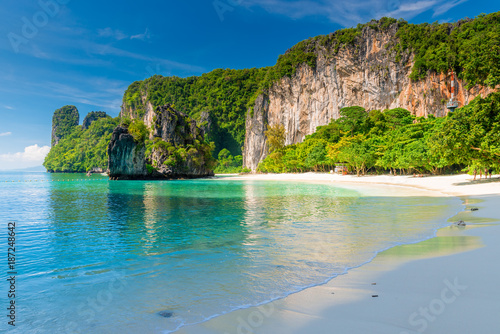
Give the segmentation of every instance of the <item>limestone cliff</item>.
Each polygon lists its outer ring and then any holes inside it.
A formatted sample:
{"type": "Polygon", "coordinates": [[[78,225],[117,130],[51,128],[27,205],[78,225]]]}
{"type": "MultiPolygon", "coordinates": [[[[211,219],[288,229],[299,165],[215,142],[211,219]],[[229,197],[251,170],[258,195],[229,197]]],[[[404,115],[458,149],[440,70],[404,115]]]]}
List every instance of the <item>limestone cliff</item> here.
{"type": "MultiPolygon", "coordinates": [[[[331,120],[339,117],[339,110],[344,107],[353,106],[360,106],[368,110],[377,109],[381,110],[399,107],[407,109],[417,116],[425,116],[429,115],[442,116],[447,114],[446,103],[451,97],[451,81],[448,75],[429,72],[425,80],[415,82],[410,79],[414,56],[408,52],[402,54],[400,59],[396,60],[396,53],[392,47],[396,37],[398,27],[396,22],[387,29],[375,29],[365,26],[353,45],[345,45],[336,52],[322,46],[319,42],[313,45],[316,56],[316,65],[314,69],[305,64],[299,66],[295,74],[290,77],[286,76],[276,82],[257,99],[252,109],[248,110],[246,120],[246,136],[243,157],[244,166],[255,171],[259,162],[266,156],[266,140],[264,134],[267,125],[284,124],[286,131],[286,145],[301,142],[305,136],[314,132],[318,126],[328,124],[331,120]]],[[[457,99],[461,107],[478,95],[487,96],[493,89],[477,86],[467,90],[462,81],[458,80],[458,90],[457,99]]]]}
{"type": "Polygon", "coordinates": [[[144,143],[137,142],[129,132],[127,128],[119,126],[113,132],[108,148],[108,173],[111,179],[143,179],[147,177],[147,172],[145,162],[145,147],[144,143]]]}
{"type": "MultiPolygon", "coordinates": [[[[263,160],[267,156],[266,139],[264,133],[268,123],[269,97],[263,94],[256,99],[254,108],[252,113],[249,110],[246,120],[246,133],[243,156],[243,165],[255,171],[259,162],[263,160]]],[[[287,134],[289,133],[287,128],[287,134]]]]}
{"type": "Polygon", "coordinates": [[[52,122],[51,142],[51,146],[57,145],[62,138],[70,133],[71,133],[73,127],[78,126],[79,122],[79,113],[77,107],[70,105],[68,105],[63,107],[56,110],[53,115],[52,122]]]}
{"type": "Polygon", "coordinates": [[[211,169],[213,162],[211,155],[211,147],[204,140],[204,132],[187,115],[176,110],[170,105],[166,105],[156,108],[151,115],[150,127],[144,127],[144,130],[149,129],[149,135],[144,133],[144,138],[138,138],[138,130],[143,121],[135,121],[128,128],[118,127],[114,130],[108,149],[109,165],[109,175],[111,179],[168,179],[205,177],[214,175],[211,169]]]}

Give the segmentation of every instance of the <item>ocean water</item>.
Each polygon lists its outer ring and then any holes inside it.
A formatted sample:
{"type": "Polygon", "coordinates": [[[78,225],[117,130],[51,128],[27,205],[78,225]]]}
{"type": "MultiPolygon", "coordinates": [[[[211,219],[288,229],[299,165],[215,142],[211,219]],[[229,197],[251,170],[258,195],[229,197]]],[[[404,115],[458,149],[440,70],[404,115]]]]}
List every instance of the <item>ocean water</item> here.
{"type": "MultiPolygon", "coordinates": [[[[437,228],[446,225],[446,220],[461,209],[461,201],[451,197],[401,196],[397,187],[386,190],[384,196],[352,186],[321,184],[220,179],[177,181],[110,181],[102,175],[29,173],[3,173],[0,178],[1,253],[7,253],[7,221],[16,221],[16,327],[7,326],[4,314],[1,326],[14,333],[168,333],[185,325],[200,322],[235,309],[258,305],[325,282],[334,277],[371,260],[379,251],[395,245],[415,242],[433,236],[437,228]]],[[[1,274],[1,308],[7,305],[7,262],[4,257],[1,274]]]]}

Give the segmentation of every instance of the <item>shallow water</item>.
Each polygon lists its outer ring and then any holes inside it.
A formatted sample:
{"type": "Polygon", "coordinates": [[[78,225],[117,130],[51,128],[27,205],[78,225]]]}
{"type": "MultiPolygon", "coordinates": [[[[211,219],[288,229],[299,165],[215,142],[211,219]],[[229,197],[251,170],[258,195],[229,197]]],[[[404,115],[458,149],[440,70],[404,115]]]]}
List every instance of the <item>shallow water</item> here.
{"type": "MultiPolygon", "coordinates": [[[[368,261],[379,251],[392,246],[428,238],[462,207],[459,199],[447,197],[400,197],[398,188],[390,188],[389,195],[379,196],[355,186],[257,181],[207,180],[154,182],[132,181],[110,181],[99,175],[29,173],[0,173],[2,233],[6,236],[8,220],[17,222],[17,313],[15,333],[162,333],[239,308],[260,304],[326,281],[368,261]],[[160,311],[166,311],[171,317],[159,316],[160,311]]],[[[1,293],[1,305],[7,305],[6,293],[1,293]]],[[[5,241],[1,246],[4,254],[7,250],[5,241]]],[[[6,269],[0,278],[5,283],[6,269]]]]}

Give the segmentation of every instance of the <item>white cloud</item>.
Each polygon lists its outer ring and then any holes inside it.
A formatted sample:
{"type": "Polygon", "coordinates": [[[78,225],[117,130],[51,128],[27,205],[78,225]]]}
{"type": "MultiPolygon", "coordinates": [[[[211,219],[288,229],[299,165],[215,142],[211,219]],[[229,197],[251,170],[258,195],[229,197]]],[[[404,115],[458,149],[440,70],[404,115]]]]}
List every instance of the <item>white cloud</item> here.
{"type": "Polygon", "coordinates": [[[5,133],[0,133],[0,137],[4,136],[8,136],[12,134],[11,132],[3,132],[5,133]]]}
{"type": "Polygon", "coordinates": [[[80,85],[66,84],[59,82],[43,82],[43,86],[48,89],[51,93],[45,93],[46,96],[50,96],[62,98],[75,104],[79,103],[101,107],[109,113],[120,111],[121,102],[124,91],[127,89],[128,83],[114,80],[109,80],[102,78],[93,77],[91,81],[84,78],[80,81],[80,85]]]}
{"type": "Polygon", "coordinates": [[[36,144],[29,146],[25,147],[24,151],[15,153],[0,154],[0,165],[4,168],[21,168],[28,167],[37,166],[42,164],[45,157],[50,151],[50,146],[39,146],[36,144]]]}
{"type": "Polygon", "coordinates": [[[297,0],[293,1],[281,0],[245,0],[240,1],[241,5],[248,8],[253,7],[260,7],[271,13],[281,14],[289,17],[295,19],[303,18],[309,16],[320,16],[346,27],[367,22],[374,18],[378,19],[383,16],[387,16],[409,20],[422,13],[429,10],[434,12],[433,16],[438,16],[445,13],[452,8],[468,0],[422,0],[418,1],[410,0],[364,0],[354,1],[332,0],[297,0]]]}
{"type": "Polygon", "coordinates": [[[4,105],[4,108],[10,110],[14,110],[14,108],[12,106],[4,105]]]}
{"type": "Polygon", "coordinates": [[[138,39],[144,41],[149,39],[150,37],[150,33],[148,28],[146,28],[145,32],[143,34],[139,34],[131,36],[130,39],[138,39]]]}
{"type": "Polygon", "coordinates": [[[145,32],[141,34],[137,34],[129,36],[120,30],[114,29],[108,27],[106,28],[97,30],[98,34],[99,37],[110,38],[117,40],[131,39],[132,40],[136,39],[144,41],[149,39],[150,37],[150,32],[148,28],[146,28],[145,32]]]}
{"type": "Polygon", "coordinates": [[[97,55],[102,56],[116,56],[120,57],[133,59],[146,61],[150,63],[155,63],[165,67],[168,69],[176,69],[185,70],[191,72],[203,72],[206,70],[202,67],[168,60],[155,57],[151,57],[143,54],[131,52],[129,51],[114,47],[114,46],[108,44],[86,43],[86,49],[88,53],[97,55]]]}
{"type": "Polygon", "coordinates": [[[437,4],[437,1],[427,1],[423,0],[425,1],[420,1],[401,4],[395,10],[388,12],[381,13],[379,16],[385,16],[398,18],[402,17],[408,20],[414,17],[419,14],[431,9],[437,4]]]}
{"type": "Polygon", "coordinates": [[[435,17],[443,14],[447,12],[451,9],[458,5],[459,5],[469,0],[456,0],[454,1],[447,1],[445,2],[441,5],[434,9],[434,12],[433,17],[435,17]]]}
{"type": "Polygon", "coordinates": [[[99,37],[112,38],[118,40],[120,40],[128,38],[128,36],[122,32],[123,31],[113,29],[109,27],[102,29],[98,29],[98,35],[99,37]]]}

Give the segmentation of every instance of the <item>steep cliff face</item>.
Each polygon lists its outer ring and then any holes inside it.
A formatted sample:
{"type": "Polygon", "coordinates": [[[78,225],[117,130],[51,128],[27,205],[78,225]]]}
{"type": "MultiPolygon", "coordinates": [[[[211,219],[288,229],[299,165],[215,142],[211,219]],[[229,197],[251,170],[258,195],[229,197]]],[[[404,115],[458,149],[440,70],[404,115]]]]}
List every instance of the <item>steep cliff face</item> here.
{"type": "Polygon", "coordinates": [[[145,147],[144,143],[137,142],[131,134],[129,133],[127,128],[118,126],[113,132],[108,148],[108,171],[110,179],[143,179],[147,177],[147,172],[145,162],[145,147]]]}
{"type": "Polygon", "coordinates": [[[91,111],[93,112],[89,112],[84,119],[82,125],[82,129],[85,130],[89,128],[91,124],[99,119],[109,117],[105,112],[99,111],[91,111]]]}
{"type": "MultiPolygon", "coordinates": [[[[170,105],[166,105],[156,108],[151,115],[149,138],[145,132],[143,139],[137,139],[140,126],[135,128],[134,122],[128,128],[118,127],[114,130],[112,138],[108,148],[109,166],[109,175],[111,179],[161,179],[194,178],[205,177],[214,175],[211,169],[212,159],[210,146],[204,142],[204,132],[187,115],[176,110],[170,105]]],[[[144,131],[148,132],[145,126],[144,131]]]]}
{"type": "MultiPolygon", "coordinates": [[[[393,24],[389,29],[379,30],[365,27],[354,45],[343,46],[337,53],[317,45],[315,53],[317,57],[315,70],[305,64],[300,66],[292,77],[285,77],[271,86],[262,98],[258,98],[253,109],[248,111],[246,120],[247,128],[243,157],[244,166],[255,171],[259,162],[266,156],[266,140],[264,134],[266,122],[270,125],[283,124],[286,130],[286,145],[303,141],[304,137],[314,132],[318,126],[327,124],[333,119],[337,119],[341,108],[351,106],[360,106],[368,110],[377,109],[381,110],[399,107],[407,109],[417,116],[425,116],[429,115],[442,116],[447,114],[446,103],[451,97],[451,78],[444,74],[429,73],[425,80],[415,82],[409,79],[413,64],[413,55],[407,52],[402,54],[396,62],[396,53],[392,47],[397,31],[397,24],[393,24]]],[[[459,106],[465,105],[478,95],[485,96],[495,90],[477,86],[467,90],[459,79],[455,87],[459,106]]]]}
{"type": "Polygon", "coordinates": [[[135,107],[128,106],[124,103],[122,104],[120,113],[120,117],[124,117],[134,119],[139,119],[143,121],[147,127],[151,127],[153,123],[153,118],[155,115],[155,109],[152,104],[147,98],[146,94],[139,96],[144,106],[144,112],[140,113],[138,111],[135,107]]]}
{"type": "Polygon", "coordinates": [[[258,96],[255,102],[255,106],[253,112],[249,112],[246,119],[246,133],[243,156],[243,165],[252,170],[255,171],[259,162],[265,158],[267,154],[265,133],[268,122],[269,98],[263,94],[258,96]]]}
{"type": "Polygon", "coordinates": [[[56,110],[53,115],[52,122],[51,142],[51,146],[57,145],[60,140],[65,136],[71,133],[73,127],[78,126],[79,122],[79,113],[77,107],[70,105],[68,105],[63,107],[56,110]]]}

